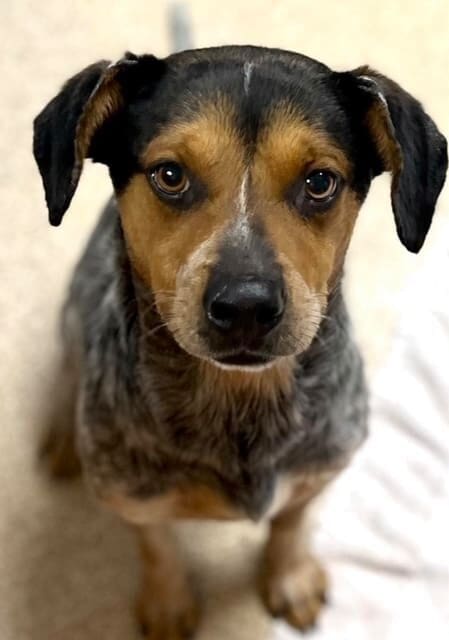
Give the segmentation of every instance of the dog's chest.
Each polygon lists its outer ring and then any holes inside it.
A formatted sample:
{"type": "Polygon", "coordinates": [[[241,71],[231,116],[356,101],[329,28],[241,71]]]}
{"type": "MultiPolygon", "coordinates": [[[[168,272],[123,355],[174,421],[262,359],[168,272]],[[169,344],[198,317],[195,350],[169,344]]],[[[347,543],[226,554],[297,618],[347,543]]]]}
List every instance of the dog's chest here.
{"type": "Polygon", "coordinates": [[[156,425],[140,430],[140,443],[146,462],[140,465],[141,484],[133,486],[132,499],[114,496],[113,500],[130,519],[174,517],[179,518],[205,518],[228,519],[250,518],[256,520],[274,516],[292,500],[307,501],[336,470],[328,460],[322,465],[321,455],[325,453],[326,442],[297,407],[296,397],[289,396],[273,402],[257,396],[252,403],[223,405],[219,410],[211,403],[206,403],[199,407],[189,403],[160,405],[154,414],[156,425]]]}
{"type": "MultiPolygon", "coordinates": [[[[103,438],[100,447],[92,445],[97,454],[89,467],[98,480],[100,497],[118,510],[126,512],[128,519],[146,518],[147,507],[151,504],[152,517],[197,517],[225,519],[246,518],[257,520],[280,509],[290,499],[294,483],[291,479],[297,477],[297,468],[287,469],[283,462],[296,448],[295,463],[300,463],[299,452],[306,433],[302,426],[302,418],[287,398],[281,411],[277,405],[255,398],[254,402],[241,405],[236,403],[221,407],[220,411],[210,402],[200,406],[187,402],[176,402],[172,396],[170,403],[158,403],[149,420],[134,421],[132,428],[122,429],[118,424],[116,437],[110,427],[102,435],[115,444],[106,451],[103,438]],[[102,468],[106,474],[102,478],[97,474],[102,468]]],[[[300,469],[305,483],[306,470],[300,469]]],[[[96,433],[91,431],[85,435],[90,438],[96,433]]]]}
{"type": "Polygon", "coordinates": [[[196,408],[188,404],[180,405],[173,411],[172,405],[167,415],[160,411],[156,418],[162,426],[159,430],[157,445],[161,459],[167,460],[166,469],[170,469],[167,479],[167,484],[174,482],[177,486],[210,487],[235,509],[257,520],[275,503],[281,501],[286,492],[284,478],[288,470],[284,468],[283,461],[294,448],[298,447],[305,437],[302,418],[290,399],[284,399],[284,405],[281,411],[278,404],[256,397],[253,402],[240,404],[236,402],[219,408],[211,402],[196,408]]]}
{"type": "MultiPolygon", "coordinates": [[[[248,513],[239,505],[230,501],[226,495],[209,486],[190,482],[173,488],[159,495],[148,498],[140,498],[127,495],[123,492],[112,492],[102,496],[103,504],[117,513],[130,523],[140,525],[155,524],[174,519],[197,519],[238,520],[248,518],[248,513]]],[[[272,498],[265,507],[264,511],[258,515],[257,520],[270,520],[290,505],[304,505],[319,493],[335,476],[335,472],[316,472],[303,474],[286,474],[278,477],[272,498]]]]}
{"type": "Polygon", "coordinates": [[[322,409],[320,420],[313,420],[302,393],[296,392],[287,396],[268,399],[255,395],[252,401],[223,403],[218,406],[212,400],[201,405],[190,402],[187,393],[172,394],[168,402],[166,394],[152,403],[151,412],[145,410],[143,417],[129,416],[130,420],[124,429],[121,421],[99,433],[89,430],[85,437],[101,436],[92,449],[97,452],[89,468],[99,481],[101,498],[131,520],[166,517],[231,519],[248,517],[255,520],[274,515],[291,500],[308,500],[322,483],[325,475],[333,475],[340,464],[335,447],[329,448],[330,436],[336,431],[331,425],[333,411],[322,409]],[[105,438],[112,444],[105,449],[105,438]]]}
{"type": "Polygon", "coordinates": [[[314,484],[320,474],[333,474],[348,462],[350,456],[363,439],[365,433],[366,401],[358,354],[351,349],[345,349],[336,363],[314,360],[314,366],[304,367],[290,390],[275,394],[242,394],[239,389],[223,397],[220,389],[210,386],[198,395],[202,381],[179,368],[177,377],[161,366],[152,370],[152,375],[143,377],[124,406],[127,410],[118,415],[111,410],[106,417],[98,409],[98,395],[87,395],[86,428],[80,439],[84,446],[88,474],[99,489],[100,497],[120,510],[151,510],[174,517],[250,518],[256,520],[277,512],[292,498],[292,492],[306,497],[315,492],[314,484]]]}

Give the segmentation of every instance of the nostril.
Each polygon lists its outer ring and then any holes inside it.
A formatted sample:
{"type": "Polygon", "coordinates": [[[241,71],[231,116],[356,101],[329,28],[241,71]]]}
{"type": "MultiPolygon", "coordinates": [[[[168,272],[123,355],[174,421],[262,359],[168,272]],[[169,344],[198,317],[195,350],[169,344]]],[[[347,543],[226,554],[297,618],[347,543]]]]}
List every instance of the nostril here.
{"type": "Polygon", "coordinates": [[[215,324],[224,329],[230,329],[237,317],[238,313],[238,309],[233,304],[215,299],[210,305],[208,313],[209,319],[215,324]]]}
{"type": "Polygon", "coordinates": [[[267,327],[272,326],[277,323],[280,319],[283,313],[283,307],[282,303],[280,304],[269,304],[259,305],[256,311],[256,320],[258,324],[262,325],[267,327]]]}

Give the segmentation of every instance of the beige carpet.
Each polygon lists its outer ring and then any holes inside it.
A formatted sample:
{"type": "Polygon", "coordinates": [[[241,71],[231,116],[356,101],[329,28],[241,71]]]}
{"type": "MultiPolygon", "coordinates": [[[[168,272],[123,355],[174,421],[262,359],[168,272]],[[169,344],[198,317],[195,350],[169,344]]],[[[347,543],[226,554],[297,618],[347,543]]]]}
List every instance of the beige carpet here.
{"type": "MultiPolygon", "coordinates": [[[[0,301],[0,574],[0,640],[120,640],[137,638],[129,608],[138,578],[138,565],[130,533],[119,523],[89,504],[80,485],[58,486],[49,483],[37,467],[35,452],[57,351],[55,320],[70,270],[110,188],[104,168],[88,166],[64,226],[56,230],[47,226],[41,184],[31,156],[31,119],[69,75],[96,59],[117,57],[126,49],[164,54],[168,51],[165,22],[166,2],[94,0],[72,2],[18,0],[0,5],[1,76],[0,193],[1,198],[0,301]]],[[[367,62],[393,77],[424,101],[444,132],[449,133],[449,85],[446,78],[449,62],[449,6],[446,0],[391,2],[375,0],[312,3],[298,0],[211,3],[201,0],[191,3],[197,45],[225,43],[256,43],[300,50],[342,70],[367,62]]],[[[199,639],[205,640],[269,638],[270,624],[251,588],[262,531],[251,526],[209,525],[183,527],[183,545],[205,603],[205,616],[199,639]]],[[[349,261],[348,291],[356,326],[371,373],[383,359],[397,311],[397,293],[420,260],[406,253],[395,238],[389,206],[388,179],[379,179],[361,215],[349,261]]],[[[449,202],[447,191],[424,253],[436,242],[449,202]]]]}

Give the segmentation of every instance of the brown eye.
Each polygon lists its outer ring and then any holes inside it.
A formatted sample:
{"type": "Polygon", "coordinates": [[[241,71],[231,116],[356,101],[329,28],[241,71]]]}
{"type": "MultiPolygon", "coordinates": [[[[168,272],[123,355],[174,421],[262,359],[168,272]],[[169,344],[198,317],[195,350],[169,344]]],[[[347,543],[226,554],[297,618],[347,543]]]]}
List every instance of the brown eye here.
{"type": "Polygon", "coordinates": [[[182,166],[174,162],[166,162],[155,167],[152,171],[150,176],[152,183],[156,189],[158,191],[167,196],[178,196],[184,193],[189,189],[190,183],[188,178],[182,166]]]}
{"type": "Polygon", "coordinates": [[[305,179],[305,191],[307,196],[312,200],[319,202],[327,201],[336,193],[338,185],[338,179],[336,175],[327,170],[315,170],[308,174],[305,179]]]}

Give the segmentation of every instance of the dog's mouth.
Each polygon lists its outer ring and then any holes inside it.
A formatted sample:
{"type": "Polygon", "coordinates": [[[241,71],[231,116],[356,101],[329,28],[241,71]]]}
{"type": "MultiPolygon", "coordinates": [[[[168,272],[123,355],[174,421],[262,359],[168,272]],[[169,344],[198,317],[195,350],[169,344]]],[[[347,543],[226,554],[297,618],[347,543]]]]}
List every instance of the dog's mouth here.
{"type": "Polygon", "coordinates": [[[244,350],[227,355],[214,356],[214,361],[219,365],[226,367],[255,368],[255,369],[268,366],[274,361],[274,357],[249,351],[244,350]]]}

